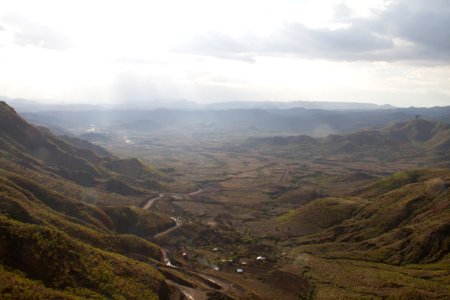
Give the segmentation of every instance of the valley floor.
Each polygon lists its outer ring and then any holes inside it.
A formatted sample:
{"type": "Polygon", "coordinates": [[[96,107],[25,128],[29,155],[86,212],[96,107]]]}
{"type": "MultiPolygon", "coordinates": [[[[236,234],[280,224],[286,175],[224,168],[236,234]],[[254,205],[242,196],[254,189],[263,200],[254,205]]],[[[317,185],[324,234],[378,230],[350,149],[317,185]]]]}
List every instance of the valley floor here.
{"type": "MultiPolygon", "coordinates": [[[[318,299],[384,299],[388,297],[395,299],[415,299],[430,298],[443,299],[450,295],[450,264],[448,254],[434,263],[424,264],[389,264],[370,260],[329,257],[327,251],[321,252],[320,245],[314,250],[309,249],[297,238],[318,230],[297,228],[295,233],[277,220],[301,206],[315,199],[328,196],[339,197],[352,197],[355,191],[387,175],[420,167],[421,161],[412,161],[408,158],[382,162],[378,158],[346,159],[331,156],[313,159],[288,157],[267,151],[261,152],[245,146],[236,141],[221,141],[169,138],[152,143],[151,138],[141,137],[135,139],[135,144],[107,145],[121,156],[135,156],[155,166],[175,180],[165,186],[169,192],[148,202],[147,206],[185,220],[183,225],[166,236],[153,240],[170,249],[174,264],[213,276],[236,286],[229,294],[239,298],[243,296],[242,291],[248,291],[248,298],[281,299],[313,298],[318,299]],[[259,256],[264,256],[264,261],[255,260],[259,256]],[[237,274],[236,269],[242,269],[243,274],[237,274]]],[[[356,209],[360,209],[371,200],[359,198],[356,209]]]]}

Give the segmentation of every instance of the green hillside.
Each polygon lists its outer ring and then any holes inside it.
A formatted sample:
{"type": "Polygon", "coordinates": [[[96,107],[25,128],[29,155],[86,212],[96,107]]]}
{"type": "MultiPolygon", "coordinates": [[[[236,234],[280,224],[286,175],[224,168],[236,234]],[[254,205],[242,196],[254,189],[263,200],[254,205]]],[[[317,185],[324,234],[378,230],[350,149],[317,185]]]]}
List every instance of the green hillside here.
{"type": "Polygon", "coordinates": [[[266,224],[264,228],[271,237],[278,238],[289,260],[301,270],[310,274],[310,279],[317,288],[317,297],[325,299],[340,297],[351,299],[360,299],[370,295],[376,298],[401,299],[445,299],[449,296],[450,240],[450,173],[448,169],[425,169],[399,173],[376,180],[355,190],[347,197],[313,199],[278,217],[272,226],[266,224]]]}
{"type": "MultiPolygon", "coordinates": [[[[81,148],[69,143],[69,139],[63,140],[42,129],[29,125],[3,102],[0,106],[0,166],[0,286],[0,299],[29,299],[30,295],[36,295],[37,299],[87,299],[144,299],[169,298],[170,291],[162,274],[156,269],[161,258],[160,247],[138,236],[146,237],[174,225],[168,216],[122,205],[117,207],[100,207],[89,203],[102,202],[100,198],[111,197],[120,203],[121,195],[108,193],[108,189],[99,189],[96,197],[87,195],[92,192],[90,185],[98,186],[103,181],[122,180],[126,183],[128,174],[117,174],[121,167],[127,168],[127,164],[95,146],[77,141],[81,148]],[[106,167],[117,161],[121,163],[113,170],[106,167]]],[[[140,170],[138,174],[131,174],[140,178],[154,177],[149,169],[135,160],[132,167],[140,170]]],[[[143,196],[152,197],[151,193],[140,187],[143,196]]]]}
{"type": "Polygon", "coordinates": [[[394,264],[419,263],[435,262],[444,257],[450,250],[450,238],[448,234],[450,227],[450,172],[446,170],[422,170],[400,173],[381,179],[361,188],[352,198],[322,198],[314,200],[278,218],[279,224],[285,228],[283,232],[291,237],[295,236],[301,238],[295,239],[297,243],[309,249],[320,248],[320,252],[330,256],[364,259],[394,264]]]}

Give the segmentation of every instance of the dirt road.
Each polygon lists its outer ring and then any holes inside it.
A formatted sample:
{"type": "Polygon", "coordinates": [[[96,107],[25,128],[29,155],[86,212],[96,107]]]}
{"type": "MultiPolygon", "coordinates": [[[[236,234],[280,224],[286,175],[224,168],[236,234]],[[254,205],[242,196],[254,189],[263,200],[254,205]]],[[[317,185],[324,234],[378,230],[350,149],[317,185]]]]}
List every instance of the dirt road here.
{"type": "Polygon", "coordinates": [[[145,209],[149,209],[153,207],[156,203],[154,202],[164,197],[166,195],[162,193],[160,194],[159,195],[159,196],[148,200],[148,202],[141,208],[145,209]]]}
{"type": "Polygon", "coordinates": [[[167,234],[173,231],[178,228],[178,227],[182,225],[182,221],[181,220],[174,217],[171,217],[171,219],[175,221],[176,225],[168,229],[157,234],[152,237],[157,238],[158,238],[167,234]]]}
{"type": "Polygon", "coordinates": [[[289,174],[289,167],[283,164],[282,166],[285,167],[285,170],[283,175],[280,180],[281,185],[282,184],[284,183],[286,179],[289,174]]]}

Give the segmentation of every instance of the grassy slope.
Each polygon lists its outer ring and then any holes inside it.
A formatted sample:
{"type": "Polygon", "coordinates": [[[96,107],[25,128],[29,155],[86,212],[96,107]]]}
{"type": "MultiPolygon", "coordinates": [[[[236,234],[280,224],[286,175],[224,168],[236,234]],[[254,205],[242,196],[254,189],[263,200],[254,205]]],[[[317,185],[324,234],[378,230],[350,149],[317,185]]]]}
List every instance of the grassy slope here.
{"type": "Polygon", "coordinates": [[[41,281],[48,287],[60,290],[70,290],[70,293],[77,294],[84,297],[99,295],[109,298],[121,298],[131,299],[143,298],[154,299],[166,287],[163,283],[163,276],[151,266],[125,257],[120,255],[100,250],[79,241],[56,229],[41,225],[27,224],[4,217],[0,217],[0,250],[3,265],[8,268],[17,269],[25,273],[27,277],[41,281]]]}
{"type": "Polygon", "coordinates": [[[312,283],[315,287],[315,299],[402,299],[406,300],[415,299],[447,299],[450,293],[449,259],[448,257],[438,263],[428,264],[412,264],[400,266],[367,261],[362,260],[326,258],[306,253],[299,248],[289,253],[290,264],[296,267],[299,273],[303,273],[312,283]]]}
{"type": "Polygon", "coordinates": [[[314,200],[278,218],[279,225],[289,229],[289,235],[299,237],[293,243],[301,244],[311,248],[318,243],[323,250],[323,243],[332,243],[330,251],[340,255],[350,255],[354,258],[359,256],[372,260],[396,264],[430,262],[438,260],[450,251],[450,238],[446,235],[450,227],[450,172],[446,170],[438,170],[430,171],[423,170],[419,171],[403,172],[379,180],[362,188],[357,193],[359,197],[341,198],[324,198],[314,200]],[[354,250],[345,254],[349,249],[354,250]]]}
{"type": "Polygon", "coordinates": [[[355,192],[358,196],[346,199],[338,198],[325,198],[314,200],[278,218],[276,226],[281,227],[281,236],[288,237],[282,243],[288,254],[288,258],[304,272],[310,274],[310,278],[316,285],[318,298],[346,297],[354,299],[389,296],[393,298],[406,299],[444,298],[450,295],[449,277],[450,261],[448,254],[450,250],[450,173],[446,170],[417,170],[409,172],[402,172],[376,181],[355,192]]]}
{"type": "Polygon", "coordinates": [[[72,293],[59,291],[47,287],[41,282],[28,279],[22,274],[18,272],[13,272],[5,270],[3,266],[0,266],[0,294],[3,299],[18,299],[16,300],[35,299],[41,300],[48,299],[83,299],[77,296],[72,293]]]}
{"type": "MultiPolygon", "coordinates": [[[[139,293],[157,294],[165,287],[158,272],[148,264],[160,259],[159,247],[143,239],[133,235],[117,234],[113,231],[115,222],[96,207],[81,203],[75,203],[38,185],[40,189],[37,194],[31,180],[27,180],[28,190],[5,178],[1,178],[0,183],[1,251],[1,264],[9,270],[22,271],[27,277],[44,282],[45,286],[55,289],[82,288],[110,298],[114,292],[128,298],[139,298],[139,294],[133,294],[121,285],[135,287],[132,291],[139,293]],[[81,273],[97,272],[92,267],[105,263],[105,269],[98,272],[109,274],[107,278],[93,276],[90,280],[80,278],[77,270],[82,264],[86,264],[81,273]],[[146,288],[134,283],[143,271],[148,275],[147,281],[154,280],[153,284],[145,283],[146,288]],[[58,211],[47,205],[57,203],[58,209],[63,205],[71,208],[70,214],[65,214],[63,209],[58,211]],[[66,276],[57,272],[66,272],[70,278],[66,280],[60,279],[66,276]],[[111,267],[122,266],[116,273],[111,267]],[[53,280],[64,280],[57,284],[53,280]],[[107,289],[102,289],[102,285],[108,285],[107,289]]],[[[143,222],[155,224],[159,221],[164,222],[161,217],[155,221],[146,219],[154,216],[143,214],[143,222]]]]}
{"type": "Polygon", "coordinates": [[[175,222],[166,216],[147,210],[136,207],[122,206],[105,206],[101,209],[106,213],[113,223],[114,230],[119,233],[134,234],[140,236],[148,237],[171,227],[175,226],[175,222]]]}
{"type": "Polygon", "coordinates": [[[340,223],[351,216],[353,212],[364,205],[365,203],[362,199],[342,198],[331,198],[323,198],[312,201],[278,218],[278,222],[284,228],[283,232],[289,236],[308,235],[340,223]]]}
{"type": "MultiPolygon", "coordinates": [[[[127,161],[121,161],[116,171],[108,170],[106,164],[114,160],[110,157],[101,157],[88,149],[76,147],[52,135],[48,132],[29,125],[4,103],[0,103],[0,290],[0,298],[20,299],[32,295],[46,299],[50,298],[67,299],[77,298],[136,299],[149,299],[168,296],[169,292],[162,274],[154,267],[162,257],[158,246],[138,236],[147,236],[171,226],[173,221],[168,217],[160,214],[148,212],[136,207],[130,208],[123,205],[116,208],[106,207],[102,208],[88,203],[102,202],[100,198],[125,199],[118,195],[86,187],[91,183],[78,180],[73,175],[83,177],[84,172],[89,173],[94,182],[128,177],[114,172],[120,172],[120,167],[127,167],[127,161]],[[125,210],[134,212],[121,215],[125,210]],[[138,224],[132,219],[139,216],[138,224]]],[[[137,161],[132,161],[140,179],[147,177],[149,171],[137,161]]]]}

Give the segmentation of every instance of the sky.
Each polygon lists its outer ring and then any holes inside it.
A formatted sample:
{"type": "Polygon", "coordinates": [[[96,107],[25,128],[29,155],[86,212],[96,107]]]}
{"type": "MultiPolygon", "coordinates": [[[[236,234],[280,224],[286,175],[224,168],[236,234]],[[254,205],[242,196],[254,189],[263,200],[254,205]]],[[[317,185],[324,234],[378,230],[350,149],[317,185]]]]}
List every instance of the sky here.
{"type": "Polygon", "coordinates": [[[0,6],[0,96],[38,100],[51,103],[79,103],[108,104],[133,102],[170,101],[181,99],[203,103],[234,101],[294,101],[298,100],[367,102],[400,106],[450,106],[450,0],[372,0],[238,0],[168,0],[164,1],[142,0],[116,1],[112,0],[40,1],[2,0],[0,6]]]}

